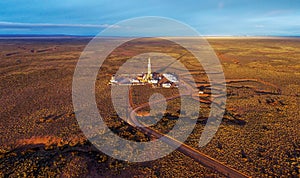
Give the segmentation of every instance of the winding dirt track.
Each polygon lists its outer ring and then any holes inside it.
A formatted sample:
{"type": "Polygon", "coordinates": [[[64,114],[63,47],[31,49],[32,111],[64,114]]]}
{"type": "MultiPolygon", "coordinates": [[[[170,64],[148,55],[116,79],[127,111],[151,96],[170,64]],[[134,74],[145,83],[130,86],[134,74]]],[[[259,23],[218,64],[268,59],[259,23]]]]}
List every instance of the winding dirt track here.
{"type": "MultiPolygon", "coordinates": [[[[173,138],[163,134],[149,127],[147,127],[143,125],[136,119],[135,115],[136,111],[148,106],[149,104],[148,102],[142,104],[130,111],[130,116],[129,121],[128,119],[129,124],[134,125],[143,132],[149,136],[153,136],[157,138],[165,138],[161,140],[163,141],[169,145],[172,146],[181,145],[176,149],[179,151],[205,166],[210,168],[226,176],[236,178],[243,178],[250,177],[232,168],[231,168],[224,164],[212,158],[193,148],[173,138]]],[[[166,98],[166,100],[160,100],[153,102],[153,104],[168,100],[171,100],[180,97],[184,95],[193,95],[192,90],[187,89],[185,93],[178,94],[178,95],[166,98]]],[[[207,104],[212,102],[210,100],[202,99],[201,99],[197,97],[193,97],[193,99],[195,99],[199,101],[207,104]]],[[[130,100],[129,101],[131,106],[133,106],[132,95],[132,88],[131,86],[129,92],[129,96],[130,100]]]]}

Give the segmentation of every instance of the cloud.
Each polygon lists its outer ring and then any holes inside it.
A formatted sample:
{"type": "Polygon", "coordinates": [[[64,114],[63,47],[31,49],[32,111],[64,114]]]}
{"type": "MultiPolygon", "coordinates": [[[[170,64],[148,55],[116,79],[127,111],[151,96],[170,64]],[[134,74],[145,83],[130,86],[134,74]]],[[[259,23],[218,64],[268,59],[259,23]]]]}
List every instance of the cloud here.
{"type": "Polygon", "coordinates": [[[0,28],[11,29],[19,29],[38,28],[118,28],[120,27],[116,25],[102,24],[65,24],[61,24],[43,23],[26,23],[10,22],[6,22],[0,21],[0,28]]]}
{"type": "Polygon", "coordinates": [[[218,5],[218,9],[223,9],[224,7],[224,3],[223,2],[219,2],[218,5]]]}
{"type": "Polygon", "coordinates": [[[277,9],[279,10],[274,10],[270,11],[265,15],[269,16],[274,16],[288,14],[294,12],[292,10],[284,9],[277,9]]]}
{"type": "Polygon", "coordinates": [[[262,25],[255,25],[256,28],[264,28],[266,26],[262,25]]]}

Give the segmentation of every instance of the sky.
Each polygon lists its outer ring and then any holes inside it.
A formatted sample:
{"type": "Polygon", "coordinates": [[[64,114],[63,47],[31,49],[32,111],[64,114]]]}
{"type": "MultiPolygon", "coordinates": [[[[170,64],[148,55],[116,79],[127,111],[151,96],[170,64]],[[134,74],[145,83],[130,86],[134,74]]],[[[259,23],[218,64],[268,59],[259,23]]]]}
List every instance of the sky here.
{"type": "Polygon", "coordinates": [[[77,35],[95,35],[107,27],[114,27],[114,24],[120,21],[132,18],[146,16],[158,16],[170,18],[180,21],[194,28],[202,35],[213,36],[300,36],[300,0],[294,0],[204,0],[188,0],[184,1],[180,0],[128,0],[124,1],[108,0],[42,0],[33,0],[29,1],[19,0],[4,0],[0,2],[0,34],[54,34],[77,35]]]}

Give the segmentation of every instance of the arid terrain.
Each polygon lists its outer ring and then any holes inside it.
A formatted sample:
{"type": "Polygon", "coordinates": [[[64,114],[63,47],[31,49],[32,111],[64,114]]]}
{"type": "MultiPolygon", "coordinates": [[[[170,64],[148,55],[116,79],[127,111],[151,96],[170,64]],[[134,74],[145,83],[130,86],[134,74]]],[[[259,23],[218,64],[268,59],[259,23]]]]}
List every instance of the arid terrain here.
{"type": "MultiPolygon", "coordinates": [[[[109,80],[111,76],[125,60],[136,55],[145,50],[162,52],[179,59],[189,69],[198,87],[205,86],[204,95],[200,96],[203,102],[199,110],[200,114],[195,128],[185,143],[207,155],[247,175],[254,177],[300,177],[300,171],[300,93],[300,38],[207,38],[219,58],[223,67],[227,88],[227,100],[225,114],[220,127],[211,142],[202,148],[198,148],[198,142],[206,122],[209,111],[210,93],[209,84],[200,64],[196,63],[192,56],[176,45],[155,40],[133,41],[129,44],[121,46],[110,55],[102,66],[97,78],[95,91],[99,112],[113,132],[126,139],[140,141],[148,141],[154,139],[128,124],[117,116],[111,102],[109,80]]],[[[163,158],[153,161],[141,163],[132,163],[111,158],[95,148],[86,138],[80,129],[75,117],[72,101],[72,80],[77,61],[91,38],[70,38],[0,39],[0,120],[0,177],[53,177],[57,176],[68,177],[216,177],[224,176],[216,171],[197,162],[177,150],[163,158]]],[[[133,86],[132,91],[133,108],[147,101],[153,92],[157,92],[167,97],[177,94],[177,89],[153,89],[148,86],[133,86]]],[[[163,114],[163,119],[152,127],[163,133],[167,133],[174,125],[178,117],[179,108],[177,99],[168,102],[167,112],[163,114]]],[[[141,115],[147,112],[147,107],[144,111],[140,111],[141,115]]]]}

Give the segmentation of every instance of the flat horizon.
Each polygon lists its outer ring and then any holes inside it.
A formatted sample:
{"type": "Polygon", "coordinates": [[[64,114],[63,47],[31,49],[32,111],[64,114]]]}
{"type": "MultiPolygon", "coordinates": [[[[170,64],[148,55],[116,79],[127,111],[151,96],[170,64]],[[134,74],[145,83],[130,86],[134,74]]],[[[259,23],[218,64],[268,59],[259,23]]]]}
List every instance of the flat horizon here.
{"type": "MultiPolygon", "coordinates": [[[[83,35],[65,34],[0,34],[0,38],[5,37],[5,38],[16,37],[111,37],[115,38],[124,37],[144,37],[142,36],[106,36],[88,35],[83,35]]],[[[213,38],[299,38],[300,36],[300,35],[201,35],[198,37],[213,38]]],[[[197,37],[195,36],[165,36],[168,37],[173,37],[184,38],[197,37]]],[[[165,37],[163,36],[154,36],[157,37],[165,37]]]]}

